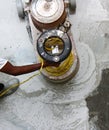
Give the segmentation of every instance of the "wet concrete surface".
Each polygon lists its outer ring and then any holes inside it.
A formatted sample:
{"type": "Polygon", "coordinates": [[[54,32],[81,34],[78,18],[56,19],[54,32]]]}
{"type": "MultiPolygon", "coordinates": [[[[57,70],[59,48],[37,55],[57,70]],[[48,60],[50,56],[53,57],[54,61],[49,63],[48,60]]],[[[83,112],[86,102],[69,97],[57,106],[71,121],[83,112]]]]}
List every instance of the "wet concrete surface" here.
{"type": "Polygon", "coordinates": [[[87,100],[87,104],[89,109],[90,119],[90,120],[94,118],[95,117],[97,117],[97,121],[96,119],[95,123],[100,129],[101,130],[108,130],[109,128],[109,69],[105,69],[104,71],[103,69],[102,78],[102,79],[99,86],[98,87],[95,93],[96,94],[91,97],[88,97],[87,100]]]}
{"type": "MultiPolygon", "coordinates": [[[[39,130],[41,130],[43,125],[47,126],[45,121],[47,121],[49,126],[49,120],[42,121],[42,126],[40,126],[40,121],[43,117],[41,111],[41,109],[46,118],[51,111],[50,119],[54,118],[55,123],[57,123],[57,118],[61,123],[64,118],[64,124],[68,125],[67,123],[72,122],[72,118],[73,114],[79,111],[80,119],[82,119],[83,115],[87,119],[85,123],[86,125],[88,118],[88,109],[89,108],[90,119],[94,122],[97,127],[93,130],[109,130],[109,99],[108,92],[109,80],[108,75],[109,77],[109,70],[105,68],[109,68],[109,4],[108,0],[88,0],[80,1],[82,0],[77,0],[77,9],[76,14],[71,17],[72,25],[72,30],[75,42],[80,44],[84,43],[89,46],[92,50],[95,57],[98,70],[103,70],[102,78],[99,87],[96,86],[97,90],[92,93],[93,96],[87,98],[87,103],[88,107],[86,107],[86,102],[82,100],[78,104],[74,102],[70,105],[68,103],[65,107],[58,105],[53,105],[41,102],[41,103],[37,102],[40,101],[34,96],[38,96],[42,94],[39,90],[40,88],[45,94],[46,90],[42,89],[46,86],[44,81],[41,89],[40,84],[39,82],[43,82],[40,76],[30,81],[21,87],[18,92],[8,98],[4,99],[5,100],[0,101],[0,130],[4,129],[5,130],[10,126],[9,130],[16,130],[14,129],[23,130],[27,130],[27,126],[29,130],[33,130],[33,125],[37,128],[36,120],[39,125],[39,130]],[[32,96],[28,97],[28,93],[32,92],[34,92],[32,96]],[[22,90],[25,90],[27,93],[23,93],[22,90]],[[52,116],[52,111],[50,110],[54,110],[53,111],[54,116],[52,116]],[[73,106],[76,110],[72,111],[73,106]],[[40,120],[37,117],[39,114],[40,120]],[[69,113],[72,112],[72,115],[69,113]],[[75,107],[77,104],[77,108],[75,107]],[[82,108],[80,109],[80,105],[82,108]]],[[[9,0],[5,1],[2,1],[0,5],[0,46],[1,44],[0,51],[0,55],[5,58],[6,58],[14,64],[16,65],[20,65],[33,63],[37,60],[33,46],[30,42],[25,28],[26,22],[19,19],[17,15],[16,5],[15,0],[9,0]]],[[[6,81],[13,77],[8,75],[0,73],[0,81],[6,81]]],[[[18,77],[21,81],[25,79],[29,76],[33,75],[33,73],[24,75],[18,77]]],[[[85,94],[88,90],[88,97],[89,93],[88,85],[90,87],[91,81],[90,84],[86,84],[86,89],[85,94]]],[[[49,91],[48,95],[48,99],[50,99],[51,94],[49,91]]],[[[53,95],[53,100],[55,100],[55,95],[53,95]]],[[[61,93],[60,98],[64,97],[61,93]]],[[[76,88],[72,93],[75,93],[76,88]]],[[[56,100],[59,100],[58,96],[56,100]]],[[[51,120],[51,126],[53,123],[51,120]]],[[[62,126],[59,126],[60,130],[62,126]]],[[[72,128],[72,123],[70,125],[72,128]]],[[[58,130],[54,128],[53,130],[58,130]]],[[[74,121],[77,118],[75,117],[74,121]]],[[[60,100],[60,104],[62,103],[60,100]]]]}

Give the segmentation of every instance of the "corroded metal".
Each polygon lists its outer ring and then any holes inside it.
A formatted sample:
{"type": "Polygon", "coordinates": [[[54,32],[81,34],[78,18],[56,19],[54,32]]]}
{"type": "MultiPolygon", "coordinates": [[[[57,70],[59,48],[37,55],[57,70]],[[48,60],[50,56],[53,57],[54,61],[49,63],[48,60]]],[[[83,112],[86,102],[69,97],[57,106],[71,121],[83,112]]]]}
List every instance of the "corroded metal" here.
{"type": "Polygon", "coordinates": [[[38,1],[34,0],[31,5],[31,17],[35,26],[36,27],[41,30],[42,29],[49,29],[57,27],[65,21],[66,15],[64,4],[63,0],[53,0],[49,1],[45,0],[40,0],[38,1]]]}

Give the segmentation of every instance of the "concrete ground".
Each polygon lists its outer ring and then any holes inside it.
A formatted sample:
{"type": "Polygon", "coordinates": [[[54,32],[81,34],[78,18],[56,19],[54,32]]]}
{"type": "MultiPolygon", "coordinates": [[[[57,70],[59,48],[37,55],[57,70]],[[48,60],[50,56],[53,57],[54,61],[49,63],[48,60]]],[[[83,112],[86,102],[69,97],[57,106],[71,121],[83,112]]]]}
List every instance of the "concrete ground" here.
{"type": "MultiPolygon", "coordinates": [[[[45,86],[48,85],[40,76],[38,76],[27,83],[21,86],[17,92],[11,96],[0,101],[0,130],[7,130],[7,128],[11,130],[36,130],[40,130],[44,129],[43,126],[45,126],[45,130],[79,130],[81,125],[81,130],[87,128],[82,125],[79,119],[82,119],[85,114],[84,121],[85,126],[87,125],[88,117],[87,112],[88,114],[88,108],[85,106],[87,105],[84,99],[79,99],[79,103],[75,102],[66,104],[62,104],[62,100],[58,99],[67,99],[61,95],[57,96],[53,95],[53,99],[48,102],[44,104],[45,100],[42,99],[40,95],[44,95],[46,92],[45,86]],[[51,105],[51,101],[58,101],[59,105],[57,102],[53,102],[56,103],[51,105]],[[74,117],[74,115],[82,117],[80,118],[74,117]],[[76,105],[76,111],[74,109],[76,105]],[[47,116],[49,115],[49,121],[47,116]],[[52,121],[52,120],[54,121],[54,126],[52,121]],[[66,125],[70,124],[69,127],[66,125]],[[60,126],[58,122],[61,124],[60,126]],[[80,125],[78,128],[78,124],[80,125]]],[[[109,38],[109,2],[106,0],[88,0],[80,1],[82,0],[77,0],[77,10],[75,15],[71,16],[72,26],[72,30],[75,42],[79,47],[84,43],[89,46],[93,53],[94,57],[96,60],[96,69],[100,71],[104,69],[109,68],[109,42],[108,44],[109,38]]],[[[17,15],[16,4],[15,0],[1,1],[0,8],[0,55],[5,58],[9,59],[13,64],[17,65],[21,65],[28,64],[36,62],[37,59],[33,45],[30,43],[28,35],[25,26],[26,26],[26,22],[19,19],[17,15]]],[[[101,128],[100,130],[104,130],[108,127],[107,123],[109,118],[103,115],[107,122],[102,122],[102,126],[98,125],[95,129],[93,128],[89,128],[92,129],[97,130],[101,128]]],[[[0,82],[4,82],[13,77],[2,73],[0,73],[0,82]]],[[[96,102],[93,102],[93,99],[89,98],[88,103],[89,111],[96,112],[90,108],[94,105],[95,107],[96,102]]],[[[33,75],[34,73],[25,75],[19,76],[20,81],[25,80],[29,76],[33,75]]],[[[52,94],[50,90],[45,97],[48,98],[46,102],[52,94]]],[[[93,117],[97,117],[96,122],[99,120],[99,116],[96,113],[93,117]]],[[[90,89],[85,89],[88,91],[87,96],[93,91],[90,89]]],[[[106,105],[105,108],[108,112],[108,105],[106,105]]],[[[93,88],[97,90],[97,85],[93,88]]],[[[85,85],[90,87],[90,84],[85,85]]],[[[103,84],[105,87],[105,80],[103,84]]],[[[94,127],[94,125],[92,119],[92,123],[94,127]]],[[[96,108],[98,112],[99,111],[96,107],[96,108]]],[[[105,104],[107,104],[108,100],[105,104]]],[[[100,77],[100,75],[97,76],[100,77]]],[[[102,115],[102,113],[99,114],[102,115]]]]}

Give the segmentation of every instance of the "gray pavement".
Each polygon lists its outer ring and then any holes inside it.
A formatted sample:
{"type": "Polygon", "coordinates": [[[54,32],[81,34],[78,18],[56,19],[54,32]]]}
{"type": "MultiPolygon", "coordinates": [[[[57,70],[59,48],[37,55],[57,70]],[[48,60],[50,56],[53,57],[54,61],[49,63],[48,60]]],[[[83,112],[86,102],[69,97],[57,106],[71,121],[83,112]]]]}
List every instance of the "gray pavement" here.
{"type": "MultiPolygon", "coordinates": [[[[88,108],[86,107],[86,103],[84,99],[79,99],[79,103],[75,102],[70,104],[63,104],[60,99],[59,105],[54,101],[55,105],[50,103],[54,100],[55,101],[56,95],[52,95],[50,88],[46,96],[49,100],[51,96],[53,98],[50,102],[46,102],[46,100],[41,99],[40,95],[44,95],[49,88],[45,89],[45,86],[49,84],[42,79],[42,77],[38,76],[33,79],[27,83],[21,86],[19,90],[14,94],[8,98],[6,98],[0,101],[0,130],[7,130],[7,128],[11,130],[37,130],[79,130],[80,127],[82,128],[80,130],[87,130],[86,125],[88,129],[88,108]],[[84,120],[81,119],[84,115],[84,120]],[[80,118],[76,118],[79,116],[80,114],[80,118]],[[49,118],[46,117],[49,115],[49,118]],[[68,126],[66,125],[71,124],[68,126]]],[[[72,26],[72,30],[75,42],[77,46],[84,43],[89,46],[92,50],[93,54],[95,57],[97,66],[100,71],[105,68],[109,68],[109,27],[109,2],[106,0],[88,0],[80,1],[82,0],[77,0],[77,10],[75,15],[71,16],[72,26]]],[[[13,64],[18,65],[28,64],[36,62],[37,58],[35,54],[34,46],[30,43],[28,35],[25,28],[26,22],[19,19],[17,13],[15,0],[7,0],[1,1],[0,8],[0,55],[5,58],[9,59],[13,64]]],[[[12,77],[8,75],[0,73],[0,81],[6,81],[12,77]]],[[[34,74],[34,73],[25,75],[19,76],[18,77],[21,81],[34,74]]],[[[62,96],[61,93],[59,99],[69,98],[67,96],[63,98],[63,94],[62,96]]],[[[90,90],[87,87],[86,92],[90,90]]],[[[94,72],[94,76],[97,77],[95,73],[94,72]]],[[[91,86],[88,84],[85,86],[91,86]]],[[[100,77],[101,75],[97,76],[100,77]]],[[[57,99],[58,101],[58,96],[57,99]]]]}

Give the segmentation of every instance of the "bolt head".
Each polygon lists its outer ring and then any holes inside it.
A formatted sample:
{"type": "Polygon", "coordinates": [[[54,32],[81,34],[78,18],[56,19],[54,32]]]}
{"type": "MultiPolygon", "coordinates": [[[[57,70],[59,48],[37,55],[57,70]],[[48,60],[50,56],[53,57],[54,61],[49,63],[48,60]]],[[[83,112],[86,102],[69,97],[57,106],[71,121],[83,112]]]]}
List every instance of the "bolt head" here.
{"type": "Polygon", "coordinates": [[[53,59],[54,62],[59,62],[59,60],[60,60],[58,56],[55,56],[53,59]]]}

